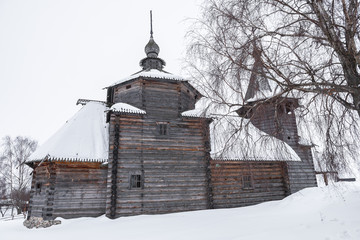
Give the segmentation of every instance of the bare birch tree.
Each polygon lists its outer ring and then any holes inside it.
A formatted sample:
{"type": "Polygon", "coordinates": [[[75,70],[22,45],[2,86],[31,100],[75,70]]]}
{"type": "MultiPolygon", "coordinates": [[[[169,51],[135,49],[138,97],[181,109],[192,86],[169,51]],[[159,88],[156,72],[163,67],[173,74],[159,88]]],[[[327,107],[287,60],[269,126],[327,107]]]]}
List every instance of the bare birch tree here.
{"type": "Polygon", "coordinates": [[[315,127],[320,134],[324,143],[321,155],[334,167],[342,167],[347,164],[343,160],[354,154],[354,149],[359,138],[360,92],[360,46],[359,1],[355,0],[212,0],[204,2],[203,15],[195,24],[193,30],[189,32],[191,43],[189,49],[190,63],[196,71],[194,75],[203,91],[209,97],[216,103],[226,105],[230,107],[243,105],[247,86],[253,69],[254,57],[254,45],[258,47],[261,53],[260,57],[264,68],[259,74],[264,75],[272,84],[280,89],[274,97],[291,94],[303,99],[302,103],[305,107],[298,114],[301,119],[311,120],[313,126],[310,131],[310,136],[315,127]]]}
{"type": "Polygon", "coordinates": [[[31,181],[31,168],[24,164],[31,154],[37,147],[37,142],[29,138],[19,136],[13,139],[9,136],[3,138],[2,146],[3,150],[1,160],[2,158],[2,165],[0,170],[0,174],[4,180],[6,189],[5,191],[8,197],[11,201],[12,205],[16,207],[18,213],[21,213],[24,207],[25,202],[28,201],[31,181]]]}

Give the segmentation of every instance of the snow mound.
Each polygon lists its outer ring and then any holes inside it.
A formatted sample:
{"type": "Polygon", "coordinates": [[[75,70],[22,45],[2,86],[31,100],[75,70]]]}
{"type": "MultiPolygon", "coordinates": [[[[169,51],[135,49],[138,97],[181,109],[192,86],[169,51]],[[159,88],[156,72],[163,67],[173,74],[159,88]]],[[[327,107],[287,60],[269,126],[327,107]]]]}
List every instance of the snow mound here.
{"type": "Polygon", "coordinates": [[[105,162],[108,158],[108,125],[106,122],[106,112],[107,108],[104,103],[94,102],[89,102],[84,106],[51,137],[39,148],[32,154],[27,162],[41,161],[45,158],[49,160],[81,161],[88,161],[105,162]]]}

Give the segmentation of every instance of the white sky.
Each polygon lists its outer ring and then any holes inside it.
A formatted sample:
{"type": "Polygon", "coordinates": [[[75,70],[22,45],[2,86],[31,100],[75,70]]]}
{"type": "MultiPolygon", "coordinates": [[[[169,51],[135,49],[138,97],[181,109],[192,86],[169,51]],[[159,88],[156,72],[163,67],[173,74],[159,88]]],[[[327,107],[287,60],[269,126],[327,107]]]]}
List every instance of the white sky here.
{"type": "Polygon", "coordinates": [[[191,22],[185,19],[199,17],[199,0],[143,0],[139,1],[101,0],[0,0],[0,133],[0,137],[7,135],[14,137],[18,135],[30,137],[37,140],[41,144],[62,126],[80,107],[75,105],[78,98],[105,100],[107,91],[101,89],[116,81],[140,70],[139,61],[145,57],[144,48],[149,39],[149,11],[153,10],[154,39],[160,47],[160,57],[166,61],[166,70],[175,74],[181,74],[186,47],[185,42],[185,35],[191,22]]]}

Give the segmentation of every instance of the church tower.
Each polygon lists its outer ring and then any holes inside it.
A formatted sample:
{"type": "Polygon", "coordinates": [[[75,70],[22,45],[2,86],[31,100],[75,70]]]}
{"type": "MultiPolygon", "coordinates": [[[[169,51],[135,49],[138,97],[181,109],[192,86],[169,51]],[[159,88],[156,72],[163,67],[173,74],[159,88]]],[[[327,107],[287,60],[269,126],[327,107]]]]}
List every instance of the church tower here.
{"type": "Polygon", "coordinates": [[[111,107],[107,117],[110,131],[109,138],[108,178],[107,185],[106,215],[111,218],[141,214],[154,214],[205,209],[209,208],[209,181],[210,141],[209,126],[211,119],[201,117],[187,116],[184,112],[195,108],[195,104],[202,96],[186,79],[164,71],[165,61],[158,57],[160,49],[153,36],[152,26],[151,25],[150,39],[145,48],[146,57],[140,61],[141,71],[119,81],[108,87],[107,106],[111,107]]]}
{"type": "Polygon", "coordinates": [[[296,120],[295,109],[299,107],[299,103],[297,98],[286,96],[281,96],[280,91],[276,90],[277,86],[270,86],[261,57],[261,51],[254,43],[253,53],[254,63],[247,91],[244,100],[244,104],[237,112],[239,116],[250,119],[251,123],[262,131],[279,139],[291,146],[301,159],[301,162],[287,162],[288,167],[289,185],[290,193],[296,192],[304,188],[317,186],[313,161],[311,150],[311,145],[302,143],[298,134],[298,130],[296,120]]]}

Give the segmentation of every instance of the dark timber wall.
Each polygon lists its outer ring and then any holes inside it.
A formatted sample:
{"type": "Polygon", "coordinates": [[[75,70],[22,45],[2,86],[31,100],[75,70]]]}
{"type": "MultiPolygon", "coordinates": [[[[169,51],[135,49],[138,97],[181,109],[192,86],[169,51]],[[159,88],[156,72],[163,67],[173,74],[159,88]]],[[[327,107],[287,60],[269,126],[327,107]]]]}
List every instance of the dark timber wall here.
{"type": "Polygon", "coordinates": [[[148,113],[148,117],[163,118],[177,118],[181,112],[196,108],[195,104],[200,95],[189,83],[180,81],[145,78],[140,78],[112,87],[114,92],[112,101],[113,103],[124,102],[144,110],[148,113]]]}
{"type": "Polygon", "coordinates": [[[54,189],[56,175],[55,164],[44,163],[40,166],[35,168],[33,172],[30,196],[29,206],[28,217],[42,217],[46,219],[53,219],[53,214],[52,216],[53,208],[53,196],[55,191],[55,187],[54,189]]]}
{"type": "Polygon", "coordinates": [[[295,114],[294,109],[298,104],[296,99],[286,98],[278,102],[265,103],[254,109],[251,118],[252,123],[261,130],[282,140],[291,146],[301,159],[301,162],[288,162],[288,170],[289,176],[290,192],[294,193],[304,188],[317,186],[316,178],[311,150],[310,146],[304,146],[298,143],[299,139],[295,114]]]}
{"type": "Polygon", "coordinates": [[[290,185],[291,193],[294,193],[302,189],[309,187],[316,187],[317,185],[316,177],[315,172],[311,149],[309,146],[303,146],[299,144],[297,145],[293,145],[289,144],[295,151],[298,154],[302,161],[300,162],[288,162],[288,166],[289,180],[290,185]]]}
{"type": "Polygon", "coordinates": [[[46,219],[53,219],[57,217],[69,218],[82,217],[92,217],[99,216],[105,213],[106,174],[106,168],[102,167],[100,163],[80,162],[54,162],[48,163],[44,162],[40,166],[35,168],[32,183],[30,201],[30,206],[29,217],[43,217],[46,219]]]}
{"type": "Polygon", "coordinates": [[[241,207],[261,203],[267,201],[279,200],[282,199],[289,194],[287,170],[286,162],[262,161],[219,161],[211,160],[211,167],[213,202],[214,208],[220,208],[241,207]],[[250,182],[246,183],[243,181],[250,181],[250,182]]]}
{"type": "Polygon", "coordinates": [[[181,118],[181,112],[194,108],[196,102],[200,95],[193,87],[186,82],[173,80],[155,79],[142,77],[113,87],[114,95],[111,103],[124,102],[146,111],[146,115],[139,115],[113,112],[110,116],[110,137],[106,211],[107,216],[113,218],[121,216],[141,214],[153,214],[204,209],[208,208],[209,204],[208,194],[209,190],[208,177],[209,179],[208,165],[210,148],[209,137],[208,120],[199,118],[181,118]],[[138,185],[134,187],[133,182],[133,176],[138,180],[138,185]]]}
{"type": "Polygon", "coordinates": [[[113,218],[122,216],[142,214],[154,214],[204,209],[208,208],[208,196],[207,167],[206,156],[209,151],[204,140],[208,135],[204,126],[206,119],[161,119],[168,122],[168,135],[160,135],[157,121],[146,116],[137,115],[115,114],[111,114],[110,131],[110,157],[109,161],[107,203],[106,212],[107,216],[113,218]],[[137,188],[131,188],[131,175],[141,175],[141,186],[137,188]],[[114,149],[117,149],[117,165],[114,169],[114,149]],[[111,196],[116,193],[116,202],[111,196]]]}

